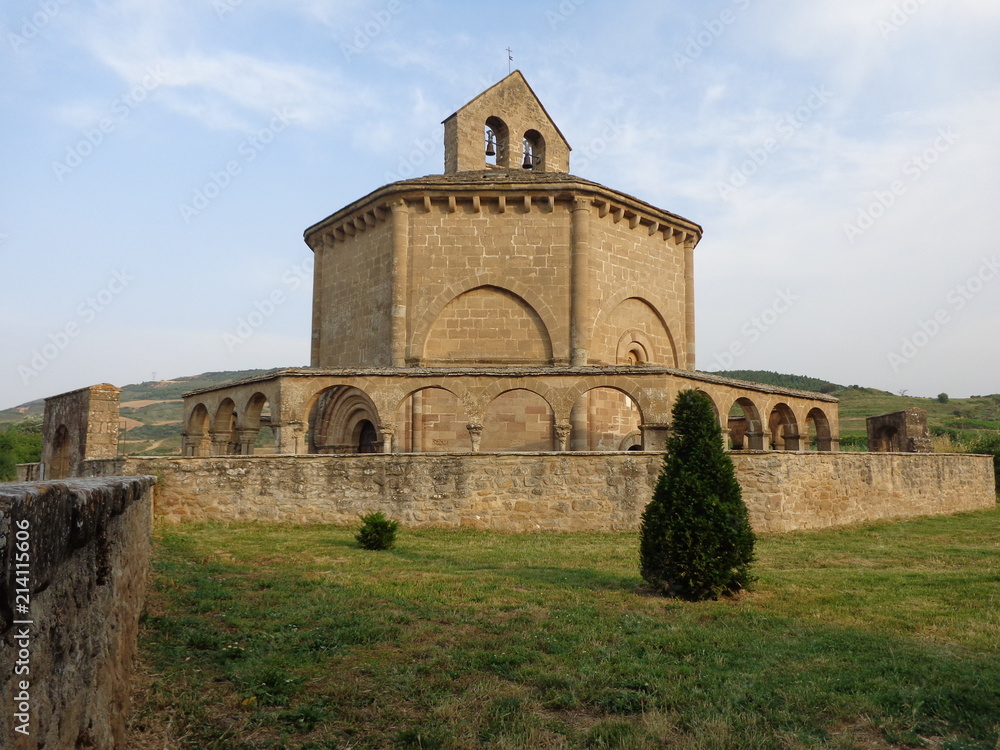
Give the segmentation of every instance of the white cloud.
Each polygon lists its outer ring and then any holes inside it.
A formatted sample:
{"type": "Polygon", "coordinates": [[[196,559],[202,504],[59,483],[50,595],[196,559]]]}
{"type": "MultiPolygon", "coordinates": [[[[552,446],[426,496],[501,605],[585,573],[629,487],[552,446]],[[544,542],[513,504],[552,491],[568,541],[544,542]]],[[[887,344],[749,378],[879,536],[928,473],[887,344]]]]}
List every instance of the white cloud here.
{"type": "MultiPolygon", "coordinates": [[[[79,27],[80,42],[90,53],[129,84],[139,81],[152,70],[161,71],[165,79],[162,95],[164,105],[182,115],[198,119],[208,127],[220,129],[245,129],[257,126],[261,116],[267,116],[278,107],[292,110],[299,125],[318,127],[341,121],[350,113],[362,113],[371,102],[364,88],[347,87],[339,72],[286,61],[272,61],[244,52],[195,46],[192,41],[220,22],[213,13],[197,15],[179,5],[160,1],[120,0],[104,5],[97,14],[81,16],[79,27]]],[[[312,12],[319,12],[322,3],[311,4],[312,12]]]]}

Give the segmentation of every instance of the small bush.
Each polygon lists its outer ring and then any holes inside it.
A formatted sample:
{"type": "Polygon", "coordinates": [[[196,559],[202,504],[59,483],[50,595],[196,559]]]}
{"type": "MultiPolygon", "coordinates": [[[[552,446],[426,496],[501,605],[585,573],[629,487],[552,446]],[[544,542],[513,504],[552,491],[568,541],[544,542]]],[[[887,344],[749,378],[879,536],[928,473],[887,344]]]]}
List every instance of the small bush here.
{"type": "Polygon", "coordinates": [[[949,397],[947,393],[941,392],[943,393],[938,394],[937,399],[939,403],[945,404],[949,403],[949,397]]]}
{"type": "Polygon", "coordinates": [[[356,535],[356,539],[362,548],[370,550],[384,550],[389,549],[394,545],[399,523],[388,519],[380,512],[360,516],[363,524],[356,535]]]}

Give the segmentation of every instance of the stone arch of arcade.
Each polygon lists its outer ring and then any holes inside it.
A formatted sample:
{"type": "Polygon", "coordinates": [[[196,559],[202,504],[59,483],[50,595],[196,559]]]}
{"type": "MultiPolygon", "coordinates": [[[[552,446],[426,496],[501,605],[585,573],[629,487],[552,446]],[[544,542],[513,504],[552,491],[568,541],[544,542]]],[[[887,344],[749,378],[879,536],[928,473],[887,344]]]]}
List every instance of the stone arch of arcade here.
{"type": "Polygon", "coordinates": [[[394,412],[394,439],[393,452],[417,453],[426,452],[461,452],[469,449],[470,442],[468,410],[464,399],[453,389],[444,385],[432,384],[412,390],[400,401],[394,412]]]}
{"type": "Polygon", "coordinates": [[[265,383],[241,385],[186,396],[182,436],[182,454],[188,456],[203,456],[237,454],[247,455],[255,453],[258,437],[263,430],[271,433],[270,447],[263,447],[260,452],[276,452],[278,448],[277,408],[280,403],[280,390],[276,383],[265,383]]]}
{"type": "Polygon", "coordinates": [[[384,437],[380,429],[381,423],[377,406],[363,389],[351,385],[333,385],[324,389],[313,399],[307,422],[308,426],[307,440],[309,453],[369,453],[382,452],[384,437]]]}

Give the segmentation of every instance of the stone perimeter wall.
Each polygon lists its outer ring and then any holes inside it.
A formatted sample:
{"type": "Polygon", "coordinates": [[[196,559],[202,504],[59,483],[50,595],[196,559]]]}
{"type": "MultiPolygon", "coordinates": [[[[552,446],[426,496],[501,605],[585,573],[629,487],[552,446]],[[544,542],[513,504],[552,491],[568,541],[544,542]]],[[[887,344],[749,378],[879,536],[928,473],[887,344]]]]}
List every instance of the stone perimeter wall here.
{"type": "Polygon", "coordinates": [[[124,748],[132,666],[149,564],[153,476],[132,476],[111,478],[0,484],[0,597],[0,701],[0,747],[21,750],[76,748],[124,748]],[[17,564],[25,565],[22,547],[27,525],[30,604],[28,614],[18,613],[17,564]],[[28,734],[16,730],[25,720],[16,714],[27,693],[29,712],[28,734]],[[15,620],[31,620],[31,625],[16,624],[15,620]]]}
{"type": "MultiPolygon", "coordinates": [[[[158,474],[156,515],[170,522],[210,520],[356,524],[359,514],[380,511],[408,526],[459,526],[515,532],[539,530],[579,531],[636,529],[662,466],[663,454],[642,452],[614,453],[569,452],[541,454],[400,454],[133,458],[85,462],[83,471],[95,474],[158,474]]],[[[970,455],[771,452],[731,454],[754,528],[762,533],[821,528],[863,521],[940,514],[993,507],[996,502],[991,457],[970,455]]]]}

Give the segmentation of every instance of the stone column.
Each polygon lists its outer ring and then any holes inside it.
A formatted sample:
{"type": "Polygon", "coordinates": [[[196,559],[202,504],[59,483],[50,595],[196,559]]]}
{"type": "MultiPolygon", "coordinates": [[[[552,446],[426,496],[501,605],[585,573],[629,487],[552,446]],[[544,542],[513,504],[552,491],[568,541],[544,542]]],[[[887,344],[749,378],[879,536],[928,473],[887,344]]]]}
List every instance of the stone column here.
{"type": "Polygon", "coordinates": [[[667,439],[669,434],[669,424],[641,424],[640,428],[643,451],[652,451],[661,452],[666,450],[667,439]]]}
{"type": "Polygon", "coordinates": [[[380,431],[382,436],[382,453],[394,453],[396,445],[395,428],[391,426],[383,426],[380,431]]]}
{"type": "Polygon", "coordinates": [[[304,443],[305,425],[302,421],[289,421],[275,425],[277,434],[277,452],[280,454],[295,454],[308,452],[304,443]]]}
{"type": "Polygon", "coordinates": [[[572,206],[571,233],[570,342],[570,365],[576,367],[588,364],[590,331],[589,320],[591,315],[590,272],[590,236],[591,200],[584,198],[575,198],[572,206]]]}
{"type": "Polygon", "coordinates": [[[222,433],[210,433],[212,449],[211,455],[216,456],[229,455],[230,432],[224,432],[222,433]]]}
{"type": "Polygon", "coordinates": [[[479,452],[480,450],[481,439],[483,430],[483,425],[479,424],[468,424],[467,429],[470,436],[472,448],[472,452],[479,452]]]}
{"type": "Polygon", "coordinates": [[[323,299],[322,282],[322,273],[324,256],[328,245],[332,245],[334,241],[331,236],[328,240],[324,235],[311,242],[310,246],[314,254],[313,259],[313,276],[312,324],[311,343],[311,367],[315,368],[320,366],[320,333],[322,326],[322,303],[323,299]]]}
{"type": "Polygon", "coordinates": [[[723,449],[727,451],[730,450],[730,436],[731,430],[727,427],[723,427],[721,431],[722,433],[722,441],[723,449]]]}
{"type": "Polygon", "coordinates": [[[695,239],[693,235],[687,234],[683,242],[684,252],[685,298],[685,337],[686,341],[685,354],[685,361],[682,369],[695,370],[695,310],[694,287],[694,253],[695,239]]]}
{"type": "Polygon", "coordinates": [[[244,455],[254,455],[256,439],[260,428],[256,429],[243,429],[237,431],[237,439],[239,446],[239,454],[244,455]]]}
{"type": "Polygon", "coordinates": [[[571,412],[570,422],[571,426],[571,433],[570,450],[577,451],[590,451],[589,416],[591,394],[589,392],[580,397],[586,401],[578,400],[571,412]]]}
{"type": "Polygon", "coordinates": [[[783,440],[784,446],[784,450],[789,451],[799,451],[801,442],[799,434],[792,434],[790,435],[786,435],[783,440]]]}
{"type": "Polygon", "coordinates": [[[415,453],[424,452],[423,395],[423,391],[416,391],[411,396],[411,451],[415,453]]]}
{"type": "Polygon", "coordinates": [[[392,240],[393,244],[391,268],[392,280],[391,338],[392,367],[405,367],[407,339],[407,309],[409,266],[409,213],[405,201],[401,199],[391,203],[392,225],[392,240]]]}
{"type": "Polygon", "coordinates": [[[555,438],[558,451],[567,451],[569,446],[569,440],[572,430],[571,424],[567,423],[555,424],[554,428],[555,438]]]}

